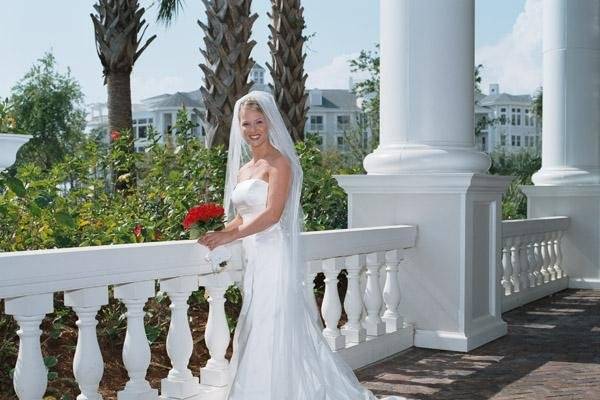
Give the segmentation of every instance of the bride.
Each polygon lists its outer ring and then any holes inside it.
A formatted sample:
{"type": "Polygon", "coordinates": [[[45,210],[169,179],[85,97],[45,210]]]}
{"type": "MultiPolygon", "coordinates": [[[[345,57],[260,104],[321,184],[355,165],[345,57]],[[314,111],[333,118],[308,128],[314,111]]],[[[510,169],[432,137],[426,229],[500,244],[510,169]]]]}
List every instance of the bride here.
{"type": "MultiPolygon", "coordinates": [[[[299,246],[299,236],[303,221],[300,203],[303,174],[294,146],[272,95],[266,92],[254,91],[236,101],[230,136],[224,203],[229,221],[223,230],[205,234],[198,242],[212,249],[241,238],[246,259],[242,287],[243,303],[234,336],[227,400],[377,400],[373,394],[361,386],[350,367],[336,354],[331,351],[321,332],[322,326],[317,309],[304,288],[304,264],[299,246]]],[[[392,400],[400,397],[387,397],[392,400]]]]}

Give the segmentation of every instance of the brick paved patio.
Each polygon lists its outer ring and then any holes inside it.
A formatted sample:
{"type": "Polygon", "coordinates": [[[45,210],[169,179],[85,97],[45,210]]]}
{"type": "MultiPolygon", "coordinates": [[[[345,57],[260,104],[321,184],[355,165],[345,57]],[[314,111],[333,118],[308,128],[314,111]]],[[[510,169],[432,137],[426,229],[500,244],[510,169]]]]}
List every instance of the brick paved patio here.
{"type": "Polygon", "coordinates": [[[432,400],[467,399],[471,400],[564,399],[600,399],[600,291],[584,290],[567,290],[504,314],[504,318],[510,326],[508,335],[467,354],[414,348],[358,372],[359,380],[377,395],[400,395],[409,399],[432,400]]]}

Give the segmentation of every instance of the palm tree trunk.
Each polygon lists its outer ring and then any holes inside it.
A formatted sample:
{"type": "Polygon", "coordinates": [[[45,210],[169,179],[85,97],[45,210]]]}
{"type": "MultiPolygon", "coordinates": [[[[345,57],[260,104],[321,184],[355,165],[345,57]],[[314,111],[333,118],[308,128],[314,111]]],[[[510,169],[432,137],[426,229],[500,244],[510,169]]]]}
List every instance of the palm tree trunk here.
{"type": "Polygon", "coordinates": [[[273,93],[287,127],[294,141],[302,141],[304,137],[304,129],[307,112],[307,94],[305,88],[307,76],[304,71],[304,61],[306,56],[303,52],[305,22],[300,0],[272,0],[272,14],[269,14],[273,22],[268,26],[271,32],[268,43],[272,54],[272,65],[267,64],[274,83],[273,93]]]}
{"type": "Polygon", "coordinates": [[[117,131],[132,130],[131,90],[130,83],[130,73],[122,72],[113,72],[107,75],[107,91],[108,99],[107,103],[108,111],[108,120],[110,132],[117,131]]]}
{"type": "Polygon", "coordinates": [[[199,65],[204,74],[204,85],[200,88],[206,110],[206,114],[204,123],[207,134],[209,147],[220,145],[228,147],[231,121],[236,100],[249,92],[251,85],[247,80],[254,62],[249,55],[256,42],[250,39],[254,21],[259,17],[256,13],[251,15],[251,6],[252,0],[202,0],[206,8],[207,24],[197,21],[204,32],[205,50],[200,50],[206,61],[199,65]]]}

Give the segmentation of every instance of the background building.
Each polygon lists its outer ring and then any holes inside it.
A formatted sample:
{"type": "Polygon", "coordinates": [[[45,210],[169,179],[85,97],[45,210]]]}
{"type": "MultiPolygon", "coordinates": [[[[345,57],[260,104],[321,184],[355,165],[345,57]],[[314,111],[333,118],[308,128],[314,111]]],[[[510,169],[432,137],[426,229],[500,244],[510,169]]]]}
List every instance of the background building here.
{"type": "Polygon", "coordinates": [[[501,93],[498,84],[490,84],[488,95],[476,94],[475,115],[476,121],[487,118],[490,122],[477,138],[478,143],[483,151],[490,152],[498,150],[504,150],[508,152],[514,152],[525,150],[541,153],[541,127],[532,110],[533,98],[529,95],[513,95],[505,93],[501,93]]]}
{"type": "MultiPolygon", "coordinates": [[[[347,149],[346,135],[359,135],[365,146],[371,136],[370,131],[363,122],[363,115],[356,97],[350,90],[338,89],[309,89],[309,107],[305,129],[305,135],[316,135],[317,141],[322,149],[332,149],[343,151],[347,149]]],[[[205,114],[205,108],[202,101],[200,90],[188,92],[177,92],[173,94],[164,94],[145,99],[133,105],[132,115],[136,149],[141,152],[148,144],[148,130],[152,125],[160,135],[162,141],[170,134],[175,123],[177,114],[184,106],[191,121],[199,125],[194,132],[199,138],[205,137],[205,131],[201,124],[205,114]]],[[[99,130],[107,130],[108,122],[106,103],[95,103],[89,105],[89,109],[86,132],[90,133],[99,130]]],[[[252,69],[249,77],[254,83],[253,89],[267,91],[271,90],[265,79],[265,69],[257,64],[252,69]]],[[[106,132],[104,141],[108,142],[108,132],[106,132]]]]}

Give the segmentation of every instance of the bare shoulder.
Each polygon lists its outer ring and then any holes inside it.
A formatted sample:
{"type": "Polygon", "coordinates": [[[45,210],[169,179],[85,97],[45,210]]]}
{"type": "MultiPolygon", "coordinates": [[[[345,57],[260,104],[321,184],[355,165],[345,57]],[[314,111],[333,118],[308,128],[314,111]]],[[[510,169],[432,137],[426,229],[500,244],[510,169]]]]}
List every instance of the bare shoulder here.
{"type": "Polygon", "coordinates": [[[291,169],[290,162],[287,157],[282,154],[278,151],[272,158],[269,162],[271,168],[276,170],[281,173],[289,173],[291,169]]]}

